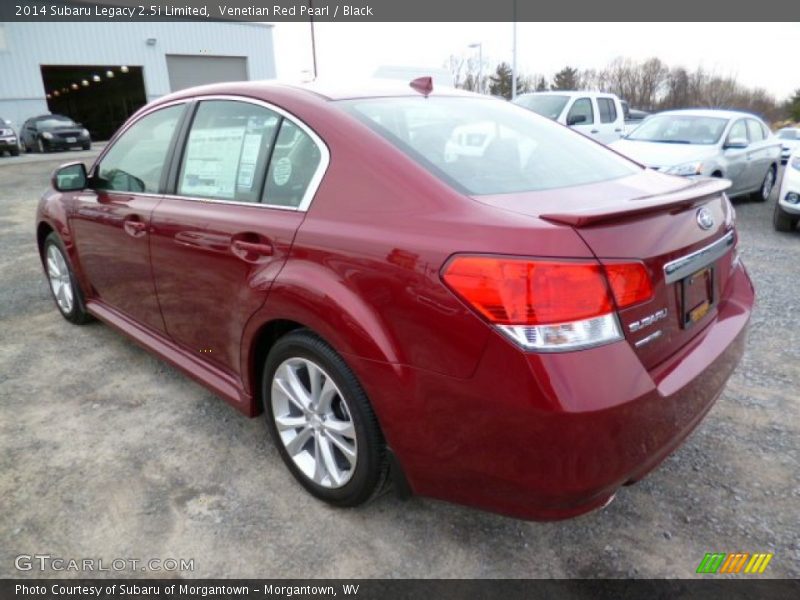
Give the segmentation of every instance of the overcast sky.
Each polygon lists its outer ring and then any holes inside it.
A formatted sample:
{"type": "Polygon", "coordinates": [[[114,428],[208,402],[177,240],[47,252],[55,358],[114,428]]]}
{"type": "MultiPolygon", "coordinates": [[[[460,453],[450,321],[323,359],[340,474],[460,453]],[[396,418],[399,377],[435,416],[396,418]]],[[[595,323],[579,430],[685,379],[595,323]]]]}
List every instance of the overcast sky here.
{"type": "MultiPolygon", "coordinates": [[[[782,101],[800,86],[800,69],[794,68],[800,33],[799,23],[519,23],[518,28],[518,67],[523,74],[543,74],[549,78],[564,66],[599,69],[619,55],[642,60],[656,55],[671,67],[681,65],[691,69],[701,65],[722,75],[733,75],[746,85],[763,87],[782,101]]],[[[512,61],[512,24],[508,23],[315,23],[319,77],[346,78],[369,77],[379,65],[442,67],[451,54],[478,53],[469,44],[482,42],[484,61],[494,64],[502,60],[512,61]]],[[[311,69],[310,28],[308,23],[276,23],[274,28],[277,69],[279,78],[298,80],[311,69]]]]}

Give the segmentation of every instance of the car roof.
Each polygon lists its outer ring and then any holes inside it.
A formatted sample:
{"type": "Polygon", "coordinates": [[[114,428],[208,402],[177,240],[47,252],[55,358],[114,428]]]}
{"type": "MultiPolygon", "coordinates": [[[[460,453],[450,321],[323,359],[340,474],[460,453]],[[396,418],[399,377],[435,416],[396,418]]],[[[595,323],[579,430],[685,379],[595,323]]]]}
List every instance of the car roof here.
{"type": "Polygon", "coordinates": [[[536,95],[541,96],[548,95],[571,96],[569,97],[578,96],[584,96],[591,95],[601,97],[607,97],[611,98],[616,96],[612,93],[586,90],[549,90],[547,91],[541,91],[529,92],[517,95],[517,97],[524,96],[531,96],[536,95]]]}
{"type": "MultiPolygon", "coordinates": [[[[308,83],[296,83],[272,80],[228,82],[212,84],[183,89],[159,98],[155,104],[161,105],[174,100],[211,95],[237,95],[244,94],[258,96],[267,95],[271,92],[279,92],[283,97],[288,92],[292,95],[317,97],[326,100],[338,100],[362,98],[401,97],[421,97],[421,93],[411,88],[409,82],[387,79],[367,79],[356,82],[320,80],[308,83]]],[[[434,85],[429,96],[468,97],[488,99],[492,97],[450,87],[434,85]]]]}
{"type": "Polygon", "coordinates": [[[745,117],[754,118],[760,120],[760,117],[754,114],[742,111],[738,111],[718,109],[678,109],[659,112],[658,115],[679,115],[731,119],[745,117]]]}

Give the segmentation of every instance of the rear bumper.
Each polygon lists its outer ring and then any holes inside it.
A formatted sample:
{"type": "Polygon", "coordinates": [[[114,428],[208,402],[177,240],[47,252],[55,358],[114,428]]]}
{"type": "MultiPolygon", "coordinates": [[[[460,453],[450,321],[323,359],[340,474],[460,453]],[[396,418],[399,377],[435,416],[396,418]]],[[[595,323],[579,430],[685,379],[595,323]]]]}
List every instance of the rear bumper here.
{"type": "Polygon", "coordinates": [[[422,370],[349,358],[372,400],[387,438],[416,493],[524,518],[556,519],[574,516],[605,505],[621,485],[639,479],[665,459],[691,432],[710,409],[744,352],[747,325],[754,301],[754,291],[743,266],[733,272],[714,319],[689,344],[656,368],[647,372],[626,341],[573,353],[543,355],[522,353],[499,335],[493,336],[475,373],[469,380],[456,379],[422,370]]]}

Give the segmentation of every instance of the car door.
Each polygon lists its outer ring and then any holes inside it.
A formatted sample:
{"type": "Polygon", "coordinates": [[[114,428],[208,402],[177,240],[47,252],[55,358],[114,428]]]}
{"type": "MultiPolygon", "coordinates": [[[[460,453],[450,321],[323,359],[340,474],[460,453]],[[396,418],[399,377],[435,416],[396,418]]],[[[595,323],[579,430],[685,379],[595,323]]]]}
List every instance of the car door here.
{"type": "Polygon", "coordinates": [[[70,221],[76,240],[81,268],[91,286],[93,297],[139,323],[161,332],[164,327],[151,275],[149,246],[151,213],[160,200],[166,173],[166,166],[187,106],[181,103],[155,110],[136,120],[113,142],[100,158],[90,173],[89,188],[78,194],[70,221]]]}
{"type": "Polygon", "coordinates": [[[752,173],[748,156],[749,141],[745,119],[738,119],[730,127],[723,146],[723,153],[726,163],[726,171],[725,175],[732,183],[729,194],[733,195],[751,188],[752,173]]]}
{"type": "Polygon", "coordinates": [[[32,149],[34,145],[32,141],[33,137],[33,120],[26,120],[21,129],[21,139],[23,145],[26,150],[32,149]]]}
{"type": "Polygon", "coordinates": [[[761,186],[768,170],[771,166],[773,159],[772,143],[768,142],[764,129],[758,120],[750,118],[747,122],[748,135],[749,139],[748,156],[751,167],[750,187],[761,186]]]}
{"type": "Polygon", "coordinates": [[[581,97],[574,100],[568,111],[566,121],[567,125],[589,137],[595,138],[599,132],[595,125],[595,109],[591,98],[587,97],[581,97]]]}
{"type": "Polygon", "coordinates": [[[153,212],[151,245],[153,274],[166,329],[173,340],[212,365],[234,375],[240,372],[241,335],[249,318],[265,302],[268,291],[287,258],[292,242],[327,162],[327,149],[315,134],[277,108],[253,100],[207,99],[199,101],[185,141],[181,162],[173,166],[172,190],[153,212]]]}
{"type": "Polygon", "coordinates": [[[599,122],[595,127],[598,131],[595,138],[605,144],[608,144],[622,136],[623,132],[622,116],[621,111],[618,111],[616,103],[614,99],[609,97],[597,97],[596,100],[598,111],[599,122]]]}

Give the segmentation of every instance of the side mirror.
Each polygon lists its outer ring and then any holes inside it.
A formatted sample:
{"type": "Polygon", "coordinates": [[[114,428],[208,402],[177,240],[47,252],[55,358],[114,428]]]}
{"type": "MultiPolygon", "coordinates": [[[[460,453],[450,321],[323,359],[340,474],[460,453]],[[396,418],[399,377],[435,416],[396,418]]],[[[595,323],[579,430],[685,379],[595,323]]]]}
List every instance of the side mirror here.
{"type": "Polygon", "coordinates": [[[586,123],[587,119],[586,115],[572,115],[568,117],[567,124],[569,126],[578,125],[576,124],[586,123]]]}
{"type": "Polygon", "coordinates": [[[86,169],[84,164],[80,162],[65,164],[54,171],[51,182],[54,189],[61,192],[78,191],[86,188],[88,179],[86,169]]]}
{"type": "Polygon", "coordinates": [[[729,138],[724,145],[724,149],[743,149],[748,147],[748,141],[744,138],[729,138]]]}

